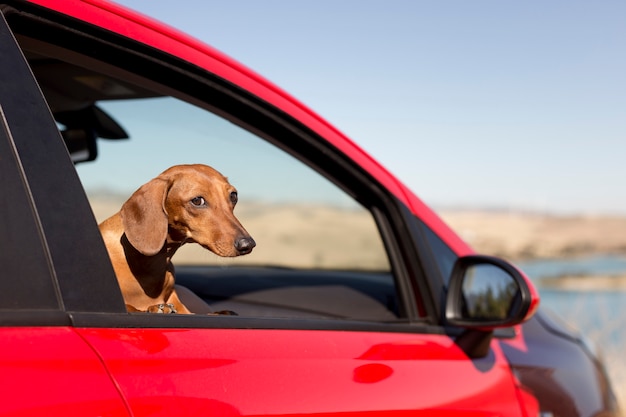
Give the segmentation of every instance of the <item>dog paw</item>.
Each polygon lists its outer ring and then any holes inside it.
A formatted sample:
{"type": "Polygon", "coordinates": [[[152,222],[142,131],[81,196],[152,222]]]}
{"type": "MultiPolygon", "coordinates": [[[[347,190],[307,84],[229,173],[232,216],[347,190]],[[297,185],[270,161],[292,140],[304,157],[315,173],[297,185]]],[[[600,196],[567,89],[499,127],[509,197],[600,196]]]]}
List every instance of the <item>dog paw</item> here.
{"type": "Polygon", "coordinates": [[[216,312],[210,314],[214,315],[223,315],[238,316],[238,314],[236,312],[228,310],[223,310],[219,311],[216,312]]]}

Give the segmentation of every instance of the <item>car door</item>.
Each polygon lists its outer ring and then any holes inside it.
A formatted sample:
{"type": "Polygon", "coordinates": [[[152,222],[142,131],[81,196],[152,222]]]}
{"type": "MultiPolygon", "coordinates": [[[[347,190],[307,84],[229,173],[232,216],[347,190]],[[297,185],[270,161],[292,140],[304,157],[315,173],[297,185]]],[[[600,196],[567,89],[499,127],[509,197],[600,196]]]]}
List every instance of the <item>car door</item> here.
{"type": "MultiPolygon", "coordinates": [[[[57,152],[62,141],[48,115],[42,132],[58,142],[54,152],[26,145],[16,151],[29,182],[40,187],[37,211],[56,203],[54,215],[42,216],[42,229],[49,244],[63,308],[75,331],[98,354],[133,416],[214,414],[219,415],[406,415],[524,415],[522,396],[499,345],[492,341],[483,355],[472,356],[455,339],[463,330],[446,325],[442,310],[443,278],[429,255],[429,246],[409,209],[391,189],[395,182],[390,175],[383,183],[368,171],[365,154],[340,150],[354,147],[348,142],[329,142],[303,119],[275,106],[250,91],[262,89],[250,78],[240,85],[233,80],[216,73],[116,33],[115,29],[135,34],[136,39],[150,39],[157,36],[133,16],[126,17],[81,3],[80,9],[94,21],[106,22],[109,30],[15,2],[7,17],[56,120],[81,99],[89,110],[108,115],[84,125],[64,127],[94,133],[84,143],[101,145],[97,154],[86,145],[87,159],[96,159],[93,174],[86,163],[80,184],[66,154],[57,152]],[[181,279],[205,302],[241,308],[240,316],[166,315],[126,312],[93,216],[99,217],[92,198],[91,210],[83,199],[90,180],[115,179],[129,185],[143,178],[142,165],[157,175],[173,157],[215,160],[231,171],[224,174],[247,183],[251,194],[264,185],[256,205],[248,205],[249,220],[263,212],[255,239],[277,244],[250,265],[219,261],[177,269],[181,279]],[[115,118],[130,125],[142,122],[148,131],[130,139],[136,150],[100,140],[118,128],[115,118]],[[356,240],[350,223],[364,217],[369,235],[356,240]],[[337,196],[329,218],[325,195],[317,194],[319,182],[337,196]],[[72,262],[61,261],[63,244],[72,248],[72,262]],[[59,191],[60,201],[42,201],[51,190],[59,191]],[[378,299],[382,287],[390,292],[382,301],[378,299]],[[292,228],[288,215],[301,220],[292,228]],[[349,252],[357,258],[335,259],[349,252]],[[274,190],[270,205],[263,200],[274,190]],[[314,248],[302,246],[302,236],[314,248]],[[68,211],[69,200],[77,203],[68,211]],[[228,154],[226,144],[235,146],[228,154]]],[[[173,33],[159,33],[169,46],[178,42],[173,33]]],[[[208,49],[203,51],[208,61],[215,60],[208,49]]],[[[88,120],[82,117],[61,120],[88,120]]]]}

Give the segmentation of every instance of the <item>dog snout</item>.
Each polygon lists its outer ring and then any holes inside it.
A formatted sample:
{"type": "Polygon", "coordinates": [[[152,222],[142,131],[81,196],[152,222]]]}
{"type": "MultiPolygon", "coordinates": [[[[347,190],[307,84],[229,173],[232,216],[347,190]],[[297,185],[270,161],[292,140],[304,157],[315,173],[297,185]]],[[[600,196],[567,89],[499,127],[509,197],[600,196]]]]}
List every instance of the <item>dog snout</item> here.
{"type": "Polygon", "coordinates": [[[240,255],[249,254],[256,245],[256,243],[252,237],[241,237],[235,241],[235,248],[240,255]]]}

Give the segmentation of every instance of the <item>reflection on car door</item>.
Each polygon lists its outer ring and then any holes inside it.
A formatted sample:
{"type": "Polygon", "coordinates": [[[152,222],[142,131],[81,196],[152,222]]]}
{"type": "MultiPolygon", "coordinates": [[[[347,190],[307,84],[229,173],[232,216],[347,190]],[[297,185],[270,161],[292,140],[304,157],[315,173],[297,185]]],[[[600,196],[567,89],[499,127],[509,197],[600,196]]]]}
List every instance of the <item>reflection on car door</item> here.
{"type": "MultiPolygon", "coordinates": [[[[226,329],[81,329],[80,333],[101,355],[125,396],[135,416],[160,415],[259,415],[320,415],[341,413],[372,416],[429,415],[513,416],[521,415],[510,371],[497,343],[484,359],[470,360],[446,335],[434,335],[369,331],[226,329]]],[[[241,320],[206,317],[199,320],[241,320]]]]}

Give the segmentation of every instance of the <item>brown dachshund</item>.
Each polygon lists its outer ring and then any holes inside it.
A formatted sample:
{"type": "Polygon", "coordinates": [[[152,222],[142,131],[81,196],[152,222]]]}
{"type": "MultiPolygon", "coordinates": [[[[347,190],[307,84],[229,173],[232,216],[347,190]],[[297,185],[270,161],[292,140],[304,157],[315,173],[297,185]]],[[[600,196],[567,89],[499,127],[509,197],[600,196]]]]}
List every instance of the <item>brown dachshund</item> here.
{"type": "Polygon", "coordinates": [[[173,166],[139,188],[123,205],[120,211],[100,224],[100,229],[121,289],[128,311],[192,314],[180,300],[174,288],[175,278],[171,258],[179,247],[186,243],[194,242],[222,257],[232,257],[250,253],[256,244],[234,215],[233,211],[238,198],[237,191],[224,176],[209,166],[197,164],[173,166]]]}

